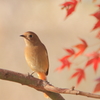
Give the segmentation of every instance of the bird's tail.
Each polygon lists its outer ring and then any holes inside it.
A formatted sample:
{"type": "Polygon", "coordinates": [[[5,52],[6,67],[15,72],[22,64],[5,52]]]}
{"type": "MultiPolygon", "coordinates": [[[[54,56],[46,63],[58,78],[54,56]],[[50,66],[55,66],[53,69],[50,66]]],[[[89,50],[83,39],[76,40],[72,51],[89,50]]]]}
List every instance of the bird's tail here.
{"type": "MultiPolygon", "coordinates": [[[[47,80],[46,77],[45,73],[41,72],[36,73],[38,74],[39,79],[43,80],[47,80]]],[[[48,95],[44,93],[44,97],[46,98],[50,98],[47,96],[48,95]]]]}
{"type": "Polygon", "coordinates": [[[41,72],[36,73],[38,74],[39,79],[44,80],[46,80],[46,76],[45,73],[41,72]]]}

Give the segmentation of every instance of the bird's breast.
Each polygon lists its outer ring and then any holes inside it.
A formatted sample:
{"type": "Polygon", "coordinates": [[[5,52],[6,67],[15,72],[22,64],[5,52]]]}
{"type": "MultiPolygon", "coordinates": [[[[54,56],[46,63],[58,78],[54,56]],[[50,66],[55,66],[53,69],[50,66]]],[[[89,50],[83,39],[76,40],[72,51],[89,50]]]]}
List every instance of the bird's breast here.
{"type": "Polygon", "coordinates": [[[46,58],[44,54],[43,53],[41,48],[37,46],[38,47],[26,47],[25,50],[25,57],[27,62],[29,66],[33,71],[40,72],[44,72],[44,74],[47,70],[45,60],[46,58]]]}
{"type": "Polygon", "coordinates": [[[29,68],[30,66],[32,70],[35,70],[37,65],[37,57],[36,50],[35,49],[30,47],[26,47],[25,50],[25,57],[27,62],[29,66],[29,68]]]}

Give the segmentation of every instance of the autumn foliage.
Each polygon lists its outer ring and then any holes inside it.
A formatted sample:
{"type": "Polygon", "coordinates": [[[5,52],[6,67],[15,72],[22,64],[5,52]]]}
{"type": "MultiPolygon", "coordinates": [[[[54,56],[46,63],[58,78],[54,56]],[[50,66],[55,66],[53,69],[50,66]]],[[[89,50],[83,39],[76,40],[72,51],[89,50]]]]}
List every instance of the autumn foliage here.
{"type": "Polygon", "coordinates": [[[63,7],[61,8],[66,10],[66,15],[65,19],[71,14],[74,12],[78,2],[77,0],[72,0],[68,2],[66,2],[60,5],[61,6],[63,7]]]}
{"type": "Polygon", "coordinates": [[[77,85],[81,83],[80,82],[84,79],[85,79],[85,74],[84,69],[78,68],[77,68],[75,73],[70,77],[72,78],[77,77],[77,85]]]}
{"type": "Polygon", "coordinates": [[[96,72],[99,66],[100,60],[100,55],[99,50],[97,51],[87,55],[88,58],[89,56],[89,59],[86,64],[86,68],[87,67],[92,64],[93,64],[93,68],[95,72],[96,72]]]}
{"type": "MultiPolygon", "coordinates": [[[[84,66],[82,67],[84,68],[76,68],[74,73],[71,75],[70,79],[72,79],[76,77],[76,83],[77,87],[82,81],[83,80],[87,79],[86,78],[86,74],[85,70],[88,68],[92,67],[95,73],[97,73],[97,71],[100,66],[99,63],[100,65],[100,47],[97,47],[99,48],[95,51],[92,51],[86,54],[84,54],[85,50],[90,47],[88,45],[88,44],[86,40],[82,38],[78,38],[80,41],[81,42],[75,45],[71,47],[73,48],[67,48],[63,50],[65,50],[67,54],[63,57],[60,59],[58,60],[62,63],[61,66],[56,68],[56,71],[61,71],[66,68],[71,69],[69,68],[73,66],[73,62],[71,60],[77,59],[77,57],[85,56],[87,59],[87,60],[84,66]],[[77,52],[76,50],[77,48],[77,52]],[[71,58],[73,59],[70,59],[71,58]]],[[[79,2],[80,4],[81,2],[81,0],[69,0],[65,2],[60,5],[61,7],[61,9],[65,9],[66,11],[65,20],[69,15],[70,17],[72,13],[75,13],[76,8],[79,2]]],[[[92,14],[89,15],[90,17],[94,17],[97,21],[95,23],[93,27],[92,26],[90,32],[95,31],[93,30],[99,29],[99,30],[96,35],[95,38],[100,39],[100,4],[96,5],[95,8],[96,6],[98,10],[92,14]]],[[[96,92],[100,92],[100,76],[99,78],[95,79],[95,83],[96,81],[97,83],[93,91],[94,93],[96,92]]],[[[93,2],[96,2],[96,0],[93,0],[93,2]]]]}

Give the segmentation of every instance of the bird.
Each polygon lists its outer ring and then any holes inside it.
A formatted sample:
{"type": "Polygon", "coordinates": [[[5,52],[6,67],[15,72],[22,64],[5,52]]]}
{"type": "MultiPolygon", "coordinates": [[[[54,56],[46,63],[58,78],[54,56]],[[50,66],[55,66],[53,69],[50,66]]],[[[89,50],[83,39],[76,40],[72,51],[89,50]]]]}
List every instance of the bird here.
{"type": "Polygon", "coordinates": [[[49,67],[49,63],[47,50],[45,46],[41,41],[37,35],[33,32],[32,31],[28,31],[23,34],[19,36],[23,37],[26,45],[25,48],[25,57],[26,61],[31,69],[32,69],[33,72],[37,73],[37,74],[39,78],[39,79],[43,80],[47,80],[46,76],[48,75],[49,67]]]}
{"type": "MultiPolygon", "coordinates": [[[[32,31],[28,31],[26,32],[22,35],[19,36],[23,37],[26,45],[25,50],[25,57],[26,61],[31,69],[33,70],[33,72],[37,73],[37,74],[39,78],[39,79],[47,81],[46,75],[47,77],[49,70],[49,63],[47,50],[45,46],[41,41],[37,35],[33,32],[32,31]]],[[[47,94],[45,94],[43,95],[47,98],[49,98],[47,94]]]]}

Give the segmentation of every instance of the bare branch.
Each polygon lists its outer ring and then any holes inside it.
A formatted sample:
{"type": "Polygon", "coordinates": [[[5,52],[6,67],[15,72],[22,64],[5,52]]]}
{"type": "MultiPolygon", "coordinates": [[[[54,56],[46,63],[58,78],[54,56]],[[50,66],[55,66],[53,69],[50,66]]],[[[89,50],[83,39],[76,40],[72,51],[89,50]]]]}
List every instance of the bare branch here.
{"type": "Polygon", "coordinates": [[[69,94],[77,95],[86,96],[88,97],[100,99],[100,95],[95,94],[81,91],[77,90],[75,90],[73,86],[71,89],[65,88],[61,88],[55,87],[47,82],[48,81],[43,81],[36,78],[32,76],[28,75],[24,75],[20,73],[15,72],[2,69],[0,69],[0,79],[11,81],[21,83],[22,85],[26,85],[30,87],[34,88],[39,91],[46,93],[52,100],[66,100],[58,93],[69,94]]]}
{"type": "Polygon", "coordinates": [[[20,73],[7,70],[3,69],[0,69],[0,79],[11,81],[19,83],[23,84],[21,85],[26,85],[33,88],[37,90],[45,93],[53,100],[65,100],[60,94],[52,92],[45,90],[44,86],[45,87],[47,83],[48,82],[40,80],[30,75],[25,75],[20,73]]]}

